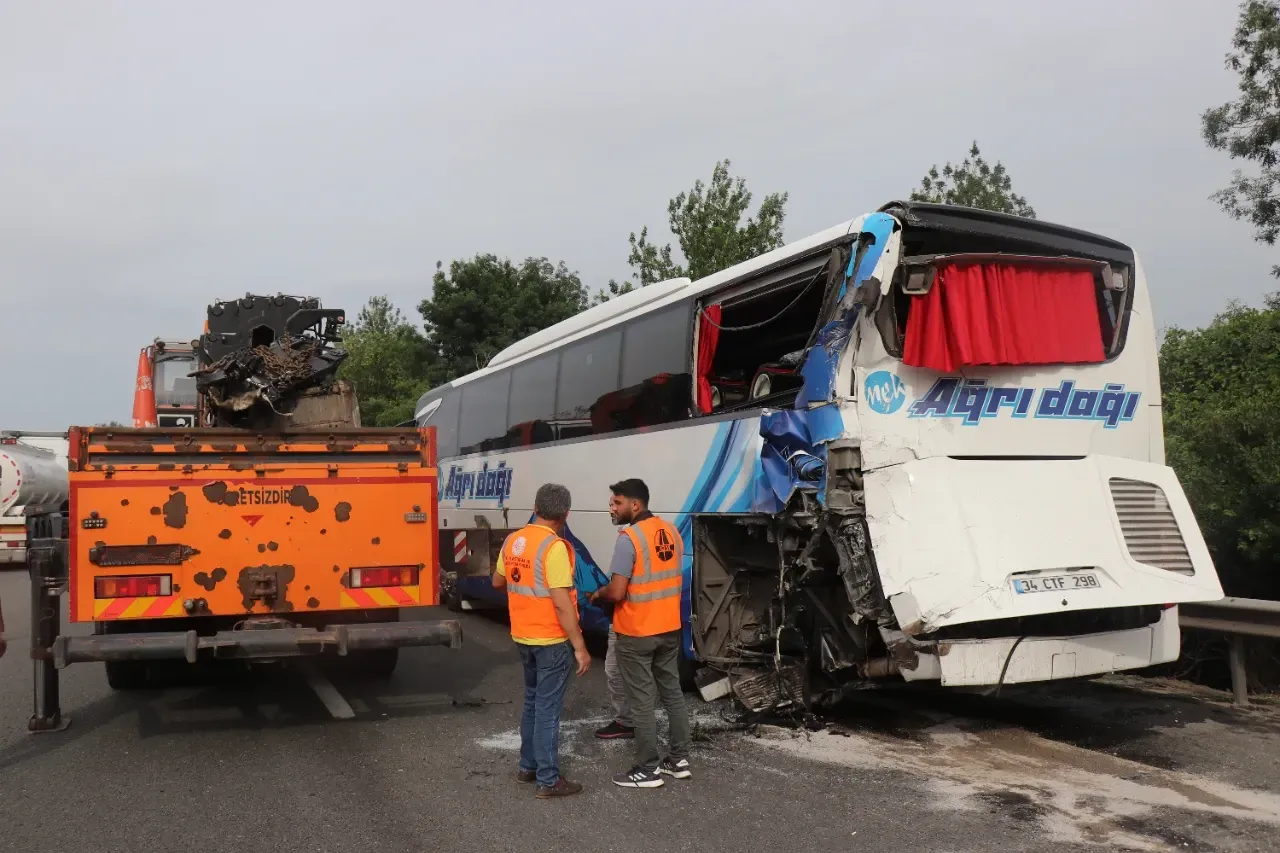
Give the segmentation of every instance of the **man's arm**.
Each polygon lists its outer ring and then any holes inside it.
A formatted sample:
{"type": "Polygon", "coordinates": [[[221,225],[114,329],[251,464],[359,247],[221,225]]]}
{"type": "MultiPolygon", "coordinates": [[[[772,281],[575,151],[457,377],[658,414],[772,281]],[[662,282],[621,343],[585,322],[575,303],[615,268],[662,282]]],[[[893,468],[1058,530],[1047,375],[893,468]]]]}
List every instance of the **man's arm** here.
{"type": "Polygon", "coordinates": [[[579,622],[577,609],[567,588],[553,588],[549,591],[559,622],[575,651],[579,649],[585,649],[585,645],[579,622]]]}
{"type": "Polygon", "coordinates": [[[610,565],[610,582],[593,594],[593,600],[617,603],[625,600],[635,560],[635,547],[629,535],[622,533],[618,537],[610,565]]]}
{"type": "Polygon", "coordinates": [[[548,589],[558,620],[574,651],[577,664],[577,675],[581,676],[589,669],[590,659],[580,627],[578,609],[570,591],[574,587],[573,572],[567,547],[562,541],[552,544],[546,556],[545,572],[548,589]]]}
{"type": "Polygon", "coordinates": [[[500,552],[494,572],[491,578],[492,586],[496,589],[505,589],[506,583],[505,572],[502,555],[500,552]]]}

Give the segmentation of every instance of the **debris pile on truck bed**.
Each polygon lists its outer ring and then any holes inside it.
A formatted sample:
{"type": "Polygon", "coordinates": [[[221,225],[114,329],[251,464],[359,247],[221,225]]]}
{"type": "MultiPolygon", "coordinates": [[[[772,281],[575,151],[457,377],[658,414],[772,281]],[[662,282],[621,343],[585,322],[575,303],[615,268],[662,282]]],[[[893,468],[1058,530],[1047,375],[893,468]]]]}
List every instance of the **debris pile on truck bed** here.
{"type": "Polygon", "coordinates": [[[234,417],[263,404],[279,415],[303,391],[329,383],[346,355],[346,351],[326,346],[323,341],[315,339],[286,339],[268,345],[239,350],[228,354],[209,367],[196,371],[197,387],[213,407],[234,417]]]}
{"type": "Polygon", "coordinates": [[[341,311],[322,310],[318,300],[279,296],[269,297],[246,295],[245,299],[216,303],[209,308],[209,329],[199,343],[205,366],[191,374],[196,380],[197,389],[220,427],[267,428],[282,416],[288,417],[304,394],[332,387],[338,367],[348,354],[335,344],[341,340],[336,331],[345,321],[341,311]]]}

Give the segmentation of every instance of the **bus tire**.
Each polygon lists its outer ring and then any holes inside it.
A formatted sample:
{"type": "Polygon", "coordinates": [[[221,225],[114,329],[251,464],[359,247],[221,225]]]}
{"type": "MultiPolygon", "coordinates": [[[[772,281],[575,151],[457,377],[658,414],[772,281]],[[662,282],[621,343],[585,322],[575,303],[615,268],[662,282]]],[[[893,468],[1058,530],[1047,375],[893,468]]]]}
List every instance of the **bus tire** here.
{"type": "Polygon", "coordinates": [[[682,651],[678,656],[678,668],[681,686],[682,690],[686,692],[697,692],[697,687],[695,676],[698,666],[695,661],[686,657],[682,651]]]}
{"type": "Polygon", "coordinates": [[[448,610],[455,613],[463,613],[462,598],[459,592],[455,589],[451,589],[445,593],[443,602],[448,610]]]}
{"type": "Polygon", "coordinates": [[[134,661],[109,661],[105,663],[108,684],[113,690],[126,691],[139,690],[147,687],[148,677],[148,668],[146,662],[134,661]]]}

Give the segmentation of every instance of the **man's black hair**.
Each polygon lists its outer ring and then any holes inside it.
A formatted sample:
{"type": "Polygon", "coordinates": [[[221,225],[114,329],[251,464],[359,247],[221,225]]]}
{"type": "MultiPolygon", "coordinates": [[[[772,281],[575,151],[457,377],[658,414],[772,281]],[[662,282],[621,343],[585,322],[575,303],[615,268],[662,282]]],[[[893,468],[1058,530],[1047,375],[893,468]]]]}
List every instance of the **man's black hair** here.
{"type": "Polygon", "coordinates": [[[615,495],[630,499],[639,501],[648,506],[650,495],[648,487],[643,480],[636,478],[628,478],[610,486],[611,492],[615,495]]]}

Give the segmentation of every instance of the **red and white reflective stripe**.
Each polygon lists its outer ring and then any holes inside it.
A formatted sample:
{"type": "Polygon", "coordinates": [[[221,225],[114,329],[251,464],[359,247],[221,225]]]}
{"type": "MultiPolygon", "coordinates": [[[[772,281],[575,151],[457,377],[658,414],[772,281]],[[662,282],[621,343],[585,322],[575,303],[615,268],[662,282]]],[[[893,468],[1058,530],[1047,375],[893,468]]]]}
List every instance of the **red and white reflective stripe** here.
{"type": "Polygon", "coordinates": [[[22,482],[21,469],[19,468],[15,459],[5,453],[4,460],[16,471],[16,478],[13,490],[7,495],[3,497],[3,501],[7,502],[17,494],[21,487],[22,482]]]}
{"type": "Polygon", "coordinates": [[[466,532],[459,532],[454,534],[454,560],[455,564],[465,561],[467,555],[466,532]]]}

